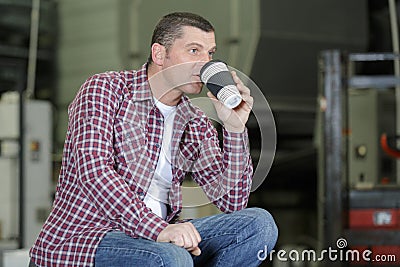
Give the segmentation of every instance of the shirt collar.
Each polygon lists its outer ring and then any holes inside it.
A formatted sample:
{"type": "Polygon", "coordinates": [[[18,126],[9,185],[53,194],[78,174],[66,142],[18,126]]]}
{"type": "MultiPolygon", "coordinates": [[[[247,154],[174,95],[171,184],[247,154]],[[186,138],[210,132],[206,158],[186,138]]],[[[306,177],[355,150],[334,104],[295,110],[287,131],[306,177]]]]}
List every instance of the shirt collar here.
{"type": "Polygon", "coordinates": [[[136,75],[134,79],[134,84],[136,84],[135,89],[133,92],[134,96],[133,95],[134,99],[139,101],[144,100],[152,99],[152,94],[148,80],[147,71],[147,63],[145,63],[138,71],[137,69],[136,75]]]}

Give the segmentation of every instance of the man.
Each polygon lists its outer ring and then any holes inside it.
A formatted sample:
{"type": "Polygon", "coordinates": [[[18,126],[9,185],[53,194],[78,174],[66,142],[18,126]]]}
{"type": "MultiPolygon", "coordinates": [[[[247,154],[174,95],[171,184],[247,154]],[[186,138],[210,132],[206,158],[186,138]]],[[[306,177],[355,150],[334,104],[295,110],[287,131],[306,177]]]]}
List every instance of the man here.
{"type": "Polygon", "coordinates": [[[69,121],[61,172],[52,211],[30,253],[32,262],[38,266],[224,266],[254,266],[260,263],[256,253],[265,248],[272,250],[277,238],[277,228],[269,212],[255,208],[246,209],[251,184],[252,168],[245,125],[252,107],[253,100],[248,89],[233,72],[233,77],[244,100],[234,111],[227,108],[212,95],[208,94],[224,127],[223,150],[219,148],[217,133],[210,121],[200,109],[193,106],[185,94],[199,94],[202,87],[199,77],[200,66],[211,59],[216,49],[214,29],[208,21],[197,15],[189,13],[173,13],[163,17],[154,30],[148,63],[137,71],[109,72],[95,75],[86,81],[69,107],[69,121]],[[213,203],[225,213],[178,223],[176,220],[182,208],[181,184],[187,172],[199,184],[213,203]]]}

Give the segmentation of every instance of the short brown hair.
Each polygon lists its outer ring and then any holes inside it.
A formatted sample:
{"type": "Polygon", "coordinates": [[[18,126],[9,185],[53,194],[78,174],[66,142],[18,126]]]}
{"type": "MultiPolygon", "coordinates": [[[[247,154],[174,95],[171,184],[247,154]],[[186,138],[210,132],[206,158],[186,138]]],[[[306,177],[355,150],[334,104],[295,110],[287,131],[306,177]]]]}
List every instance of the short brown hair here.
{"type": "MultiPolygon", "coordinates": [[[[175,12],[163,16],[156,26],[153,32],[150,48],[154,43],[158,43],[162,45],[168,50],[176,39],[181,38],[183,34],[182,30],[183,26],[190,26],[195,27],[202,30],[206,32],[213,32],[214,28],[210,22],[204,18],[196,14],[191,13],[187,12],[175,12]]],[[[150,50],[150,54],[148,60],[148,64],[151,64],[152,60],[152,55],[150,50]]]]}

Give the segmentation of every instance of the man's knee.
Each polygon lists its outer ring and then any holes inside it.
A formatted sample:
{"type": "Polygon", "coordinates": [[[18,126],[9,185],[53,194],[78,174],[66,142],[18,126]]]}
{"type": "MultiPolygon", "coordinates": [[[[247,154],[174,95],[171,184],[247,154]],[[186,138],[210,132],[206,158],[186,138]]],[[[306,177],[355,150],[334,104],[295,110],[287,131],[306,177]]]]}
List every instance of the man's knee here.
{"type": "Polygon", "coordinates": [[[255,219],[254,223],[261,228],[266,228],[277,231],[277,227],[274,219],[272,215],[267,211],[261,208],[249,208],[248,211],[253,214],[253,216],[255,219]]]}
{"type": "Polygon", "coordinates": [[[162,262],[162,266],[180,266],[184,267],[189,266],[193,266],[193,261],[191,256],[189,252],[185,249],[169,243],[164,244],[166,245],[164,249],[160,249],[159,253],[158,254],[159,257],[162,262]]]}
{"type": "Polygon", "coordinates": [[[272,215],[267,211],[263,209],[259,208],[246,208],[246,213],[253,218],[253,220],[250,227],[254,230],[253,234],[258,237],[257,238],[260,246],[267,246],[269,251],[272,250],[276,243],[278,236],[278,228],[272,215]]]}

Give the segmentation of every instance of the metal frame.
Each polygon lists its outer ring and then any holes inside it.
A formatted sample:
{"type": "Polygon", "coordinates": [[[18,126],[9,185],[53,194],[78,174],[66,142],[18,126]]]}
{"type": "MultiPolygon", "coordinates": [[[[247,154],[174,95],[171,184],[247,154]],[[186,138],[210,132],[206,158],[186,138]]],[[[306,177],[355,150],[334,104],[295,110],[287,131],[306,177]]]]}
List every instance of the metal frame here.
{"type": "MultiPolygon", "coordinates": [[[[322,53],[319,63],[319,79],[320,85],[319,92],[320,108],[322,112],[321,135],[321,143],[319,149],[319,155],[323,155],[319,161],[319,176],[325,179],[319,179],[319,228],[319,233],[322,249],[332,246],[341,235],[343,222],[342,214],[343,204],[342,197],[343,191],[342,172],[344,164],[342,157],[342,103],[342,90],[343,86],[341,77],[342,73],[341,55],[339,51],[328,51],[322,53]]],[[[331,262],[325,262],[324,265],[339,266],[338,264],[331,262]]]]}
{"type": "MultiPolygon", "coordinates": [[[[336,50],[330,50],[321,52],[319,60],[319,97],[322,123],[320,125],[321,141],[319,149],[319,207],[319,229],[320,249],[336,246],[336,241],[340,238],[346,238],[348,246],[359,245],[371,246],[376,245],[400,245],[400,232],[395,230],[357,230],[347,229],[347,212],[349,208],[349,202],[354,195],[348,186],[347,155],[345,147],[347,139],[343,133],[343,129],[347,129],[347,119],[345,115],[347,107],[347,89],[352,88],[358,89],[369,88],[385,89],[400,85],[400,78],[390,75],[358,76],[354,74],[354,66],[356,62],[369,61],[400,60],[400,54],[384,53],[347,54],[336,50]]],[[[326,262],[325,266],[341,266],[348,264],[341,262],[326,262]]],[[[400,188],[395,188],[391,193],[400,194],[400,188]]]]}

